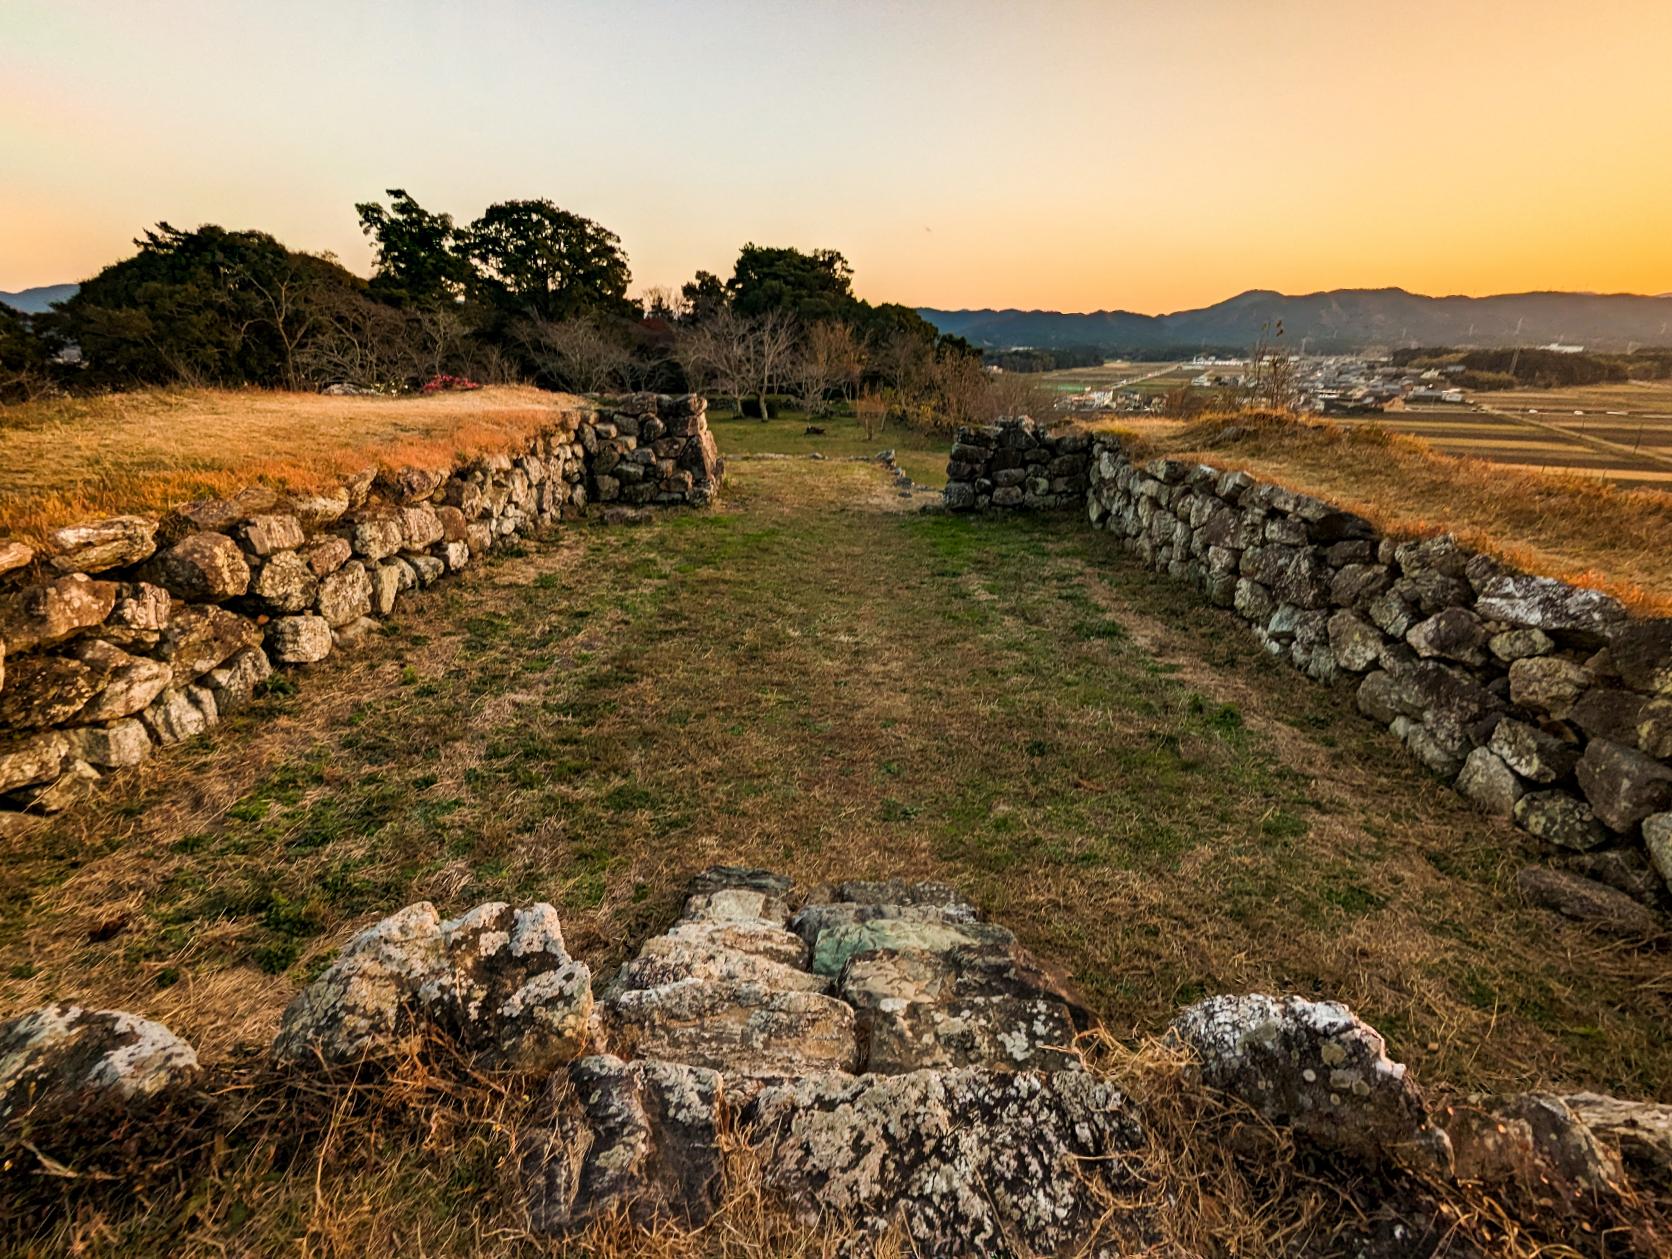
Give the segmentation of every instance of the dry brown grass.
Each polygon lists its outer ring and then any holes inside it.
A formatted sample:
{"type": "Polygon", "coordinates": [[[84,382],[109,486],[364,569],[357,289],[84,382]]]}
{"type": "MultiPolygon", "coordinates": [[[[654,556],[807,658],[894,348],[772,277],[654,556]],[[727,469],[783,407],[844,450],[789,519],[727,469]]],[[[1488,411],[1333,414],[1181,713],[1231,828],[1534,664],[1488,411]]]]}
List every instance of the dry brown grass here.
{"type": "Polygon", "coordinates": [[[503,386],[468,392],[396,397],[336,397],[279,391],[179,389],[54,399],[0,408],[0,537],[31,539],[58,525],[114,513],[155,513],[192,498],[227,494],[256,482],[292,489],[312,489],[370,465],[451,468],[457,458],[502,451],[520,442],[576,399],[527,387],[503,386]]]}
{"type": "Polygon", "coordinates": [[[1130,442],[1136,456],[1162,455],[1245,469],[1261,479],[1321,497],[1366,516],[1389,536],[1412,537],[1451,532],[1464,544],[1500,558],[1524,570],[1606,590],[1643,614],[1672,615],[1672,494],[1649,490],[1623,490],[1583,474],[1537,473],[1440,453],[1421,439],[1370,426],[1344,427],[1325,421],[1247,414],[1218,416],[1181,428],[1132,432],[1130,442]],[[1245,432],[1228,443],[1218,438],[1232,424],[1245,432]]]}

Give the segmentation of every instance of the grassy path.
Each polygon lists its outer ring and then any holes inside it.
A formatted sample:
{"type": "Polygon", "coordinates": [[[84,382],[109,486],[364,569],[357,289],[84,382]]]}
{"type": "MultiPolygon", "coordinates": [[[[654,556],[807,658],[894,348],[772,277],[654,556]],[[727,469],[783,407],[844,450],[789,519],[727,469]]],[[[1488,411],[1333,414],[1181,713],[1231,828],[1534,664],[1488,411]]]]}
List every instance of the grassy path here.
{"type": "Polygon", "coordinates": [[[1118,1033],[1158,1029],[1178,1003],[1218,990],[1287,990],[1348,1000],[1427,1078],[1469,1087],[1557,1082],[1667,1098],[1669,986],[1661,959],[1612,949],[1518,902],[1510,879],[1529,852],[1517,831],[1479,818],[1331,695],[1265,659],[1232,620],[1138,569],[1077,521],[973,520],[910,513],[872,465],[796,461],[736,461],[724,508],[629,528],[573,527],[411,599],[372,644],[327,663],[199,742],[130,773],[92,804],[8,845],[0,878],[0,1010],[66,997],[161,1017],[215,1058],[263,1045],[288,999],[351,929],[420,897],[453,912],[489,898],[553,901],[574,951],[602,974],[673,917],[685,877],[710,861],[768,864],[811,884],[826,875],[939,877],[954,882],[1076,979],[1118,1033]]]}

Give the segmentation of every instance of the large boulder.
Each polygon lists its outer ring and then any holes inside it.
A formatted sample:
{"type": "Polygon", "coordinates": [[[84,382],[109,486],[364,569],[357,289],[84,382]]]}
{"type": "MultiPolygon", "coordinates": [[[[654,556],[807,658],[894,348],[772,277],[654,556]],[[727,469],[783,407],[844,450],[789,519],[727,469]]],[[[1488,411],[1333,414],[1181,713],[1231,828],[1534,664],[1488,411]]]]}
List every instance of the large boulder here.
{"type": "Polygon", "coordinates": [[[156,519],[138,516],[118,516],[99,521],[63,527],[52,531],[46,539],[50,564],[59,571],[92,573],[135,564],[149,557],[155,550],[156,519]]]}
{"type": "Polygon", "coordinates": [[[0,640],[5,642],[10,653],[16,654],[57,645],[104,621],[115,606],[119,588],[114,583],[94,580],[78,572],[8,597],[0,606],[0,640]]]}
{"type": "Polygon", "coordinates": [[[191,533],[149,562],[146,571],[147,577],[188,602],[217,603],[244,594],[248,587],[252,573],[243,553],[233,539],[221,532],[191,533]]]}
{"type": "Polygon", "coordinates": [[[1553,579],[1506,572],[1490,578],[1481,584],[1476,610],[1483,619],[1502,621],[1510,625],[1541,630],[1559,642],[1580,647],[1601,647],[1627,620],[1625,608],[1613,597],[1596,590],[1572,586],[1553,579]]]}
{"type": "Polygon", "coordinates": [[[1031,1073],[966,1069],[885,1076],[814,1075],[766,1087],[744,1110],[742,1127],[758,1154],[767,1192],[791,1207],[809,1225],[879,1235],[898,1228],[912,1252],[923,1255],[1121,1253],[1135,1247],[1148,1214],[1139,1206],[1110,1210],[1112,1196],[1130,1194],[1141,1186],[1145,1137],[1136,1107],[1109,1082],[1085,1072],[1031,1073]]]}
{"type": "Polygon", "coordinates": [[[844,1002],[816,991],[777,989],[755,980],[707,980],[689,976],[660,986],[622,992],[609,1002],[607,1021],[612,1045],[633,1056],[686,1062],[741,1079],[791,1077],[811,1071],[851,1072],[857,1068],[858,1049],[854,1010],[844,1002]]]}
{"type": "Polygon", "coordinates": [[[57,1003],[0,1023],[0,1121],[11,1120],[38,1104],[77,1107],[88,1102],[133,1103],[190,1083],[199,1071],[193,1048],[160,1024],[121,1011],[85,1009],[75,1005],[57,1003]]]}
{"type": "Polygon", "coordinates": [[[1204,1084],[1248,1103],[1271,1122],[1288,1127],[1317,1146],[1375,1165],[1391,1162],[1428,1171],[1449,1171],[1451,1155],[1446,1135],[1431,1122],[1426,1099],[1403,1065],[1388,1058],[1384,1038],[1340,1003],[1253,994],[1210,998],[1183,1011],[1170,1026],[1174,1035],[1194,1054],[1204,1084]]]}
{"type": "Polygon", "coordinates": [[[280,1062],[296,1066],[318,1062],[334,1068],[418,1052],[431,1030],[448,1036],[490,1068],[545,1071],[585,1054],[592,1041],[592,1003],[589,968],[567,955],[556,910],[542,902],[521,909],[491,901],[458,918],[443,921],[429,902],[418,902],[353,936],[330,968],[290,1004],[272,1051],[280,1062]]]}
{"type": "Polygon", "coordinates": [[[1652,814],[1672,809],[1672,768],[1636,750],[1602,739],[1592,739],[1577,766],[1576,777],[1597,817],[1606,825],[1617,832],[1628,833],[1642,820],[1652,814]]]}

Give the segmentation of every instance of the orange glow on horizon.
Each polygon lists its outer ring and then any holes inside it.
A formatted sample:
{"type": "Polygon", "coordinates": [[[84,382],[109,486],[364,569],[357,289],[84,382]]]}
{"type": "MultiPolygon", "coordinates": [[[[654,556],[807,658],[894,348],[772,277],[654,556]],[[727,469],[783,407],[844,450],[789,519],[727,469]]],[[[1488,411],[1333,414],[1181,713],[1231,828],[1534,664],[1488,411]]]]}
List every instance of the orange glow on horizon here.
{"type": "Polygon", "coordinates": [[[680,283],[700,267],[725,274],[743,241],[842,249],[866,298],[917,305],[1168,311],[1209,304],[1243,290],[1397,286],[1431,294],[1555,290],[1672,292],[1672,99],[1665,87],[1672,9],[1664,0],[1614,0],[1583,8],[1541,0],[1408,3],[1058,0],[1025,6],[978,3],[665,3],[352,6],[305,0],[261,10],[197,0],[121,8],[80,0],[11,0],[0,14],[8,72],[0,78],[0,290],[81,279],[131,250],[131,239],[155,220],[266,228],[293,247],[331,251],[362,272],[371,264],[351,207],[396,185],[466,221],[492,199],[544,195],[617,231],[632,260],[635,288],[680,283]]]}

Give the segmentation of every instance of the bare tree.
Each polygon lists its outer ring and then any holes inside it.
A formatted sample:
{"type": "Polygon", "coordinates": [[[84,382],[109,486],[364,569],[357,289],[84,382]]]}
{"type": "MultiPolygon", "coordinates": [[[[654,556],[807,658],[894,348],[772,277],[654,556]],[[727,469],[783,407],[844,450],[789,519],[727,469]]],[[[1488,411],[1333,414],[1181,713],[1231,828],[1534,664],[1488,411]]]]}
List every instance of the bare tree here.
{"type": "Polygon", "coordinates": [[[792,357],[788,374],[802,408],[810,415],[824,415],[830,410],[829,394],[839,388],[844,393],[859,381],[863,363],[861,350],[850,326],[842,321],[822,321],[809,327],[792,357]]]}
{"type": "Polygon", "coordinates": [[[693,390],[705,393],[711,390],[731,399],[734,415],[741,416],[741,399],[749,391],[752,326],[729,308],[720,308],[699,324],[682,331],[675,344],[675,354],[693,390]]]}
{"type": "Polygon", "coordinates": [[[1278,345],[1285,333],[1281,320],[1262,325],[1261,333],[1250,356],[1249,369],[1241,391],[1243,404],[1285,412],[1297,410],[1300,396],[1297,361],[1278,345]]]}
{"type": "Polygon", "coordinates": [[[786,312],[774,310],[752,321],[745,339],[747,376],[750,393],[757,399],[763,423],[768,417],[768,396],[783,381],[797,342],[798,325],[786,312]]]}
{"type": "Polygon", "coordinates": [[[867,440],[875,439],[880,430],[888,412],[888,403],[881,393],[873,390],[866,390],[856,397],[854,405],[855,415],[865,434],[867,440]]]}
{"type": "Polygon", "coordinates": [[[318,283],[316,276],[299,263],[296,255],[289,255],[282,270],[265,281],[248,268],[239,268],[242,279],[261,300],[263,313],[257,322],[270,325],[278,339],[284,358],[283,376],[286,388],[299,389],[304,379],[300,354],[319,318],[319,294],[324,286],[318,283]]]}
{"type": "Polygon", "coordinates": [[[627,374],[632,356],[626,346],[608,333],[594,320],[582,317],[563,320],[548,320],[536,317],[522,325],[521,340],[539,371],[574,391],[581,393],[602,393],[619,384],[627,374]]]}

